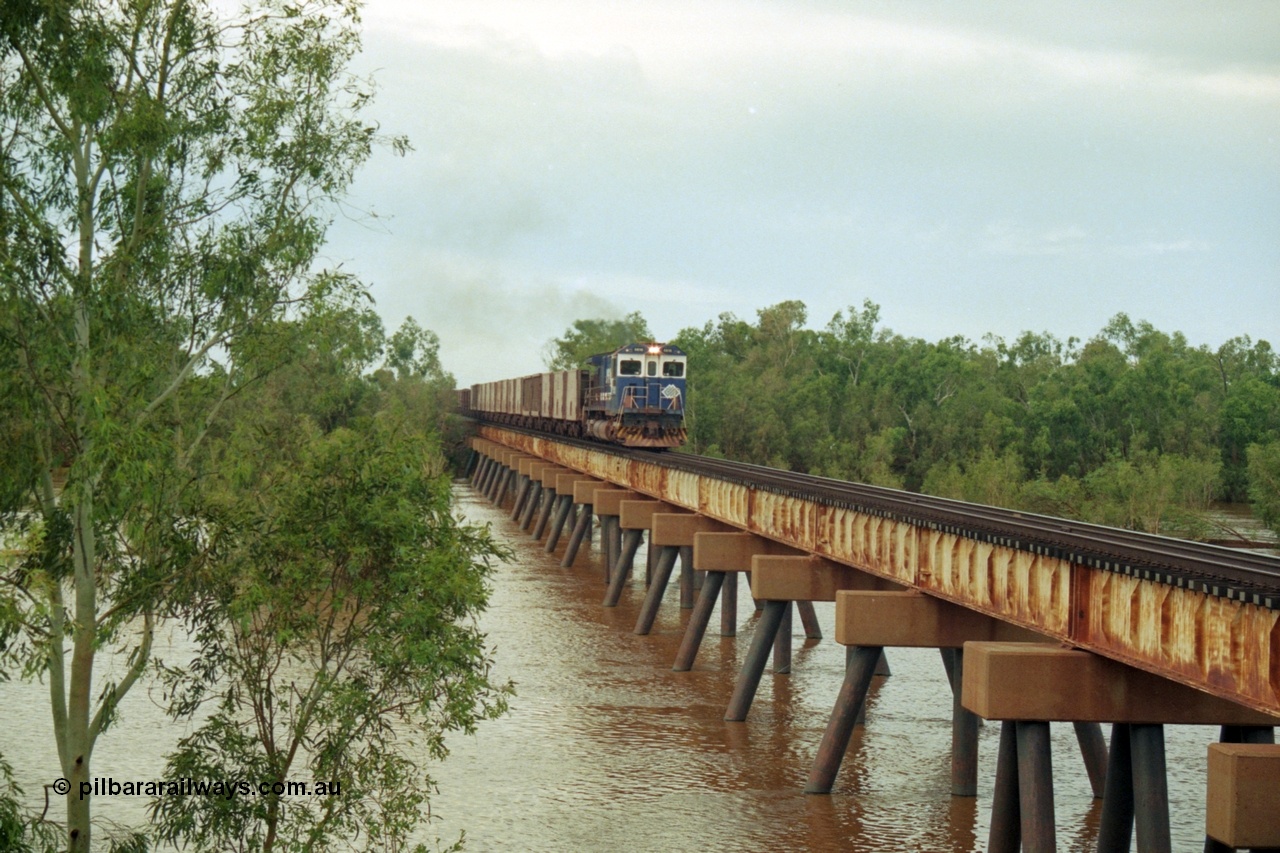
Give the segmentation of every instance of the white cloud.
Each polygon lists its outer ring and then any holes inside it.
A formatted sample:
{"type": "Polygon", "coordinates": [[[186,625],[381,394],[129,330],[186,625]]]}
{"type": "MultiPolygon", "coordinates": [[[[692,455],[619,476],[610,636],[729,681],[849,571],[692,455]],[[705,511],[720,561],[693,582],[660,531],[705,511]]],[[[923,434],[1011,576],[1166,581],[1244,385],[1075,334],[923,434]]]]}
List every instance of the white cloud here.
{"type": "Polygon", "coordinates": [[[1073,47],[1053,43],[1042,34],[973,29],[929,21],[925,14],[907,12],[894,20],[883,6],[878,14],[866,14],[858,3],[831,9],[800,2],[763,4],[713,0],[648,0],[642,3],[601,3],[596,0],[458,0],[420,4],[417,0],[371,0],[364,15],[370,27],[439,48],[482,52],[512,57],[534,52],[551,61],[593,59],[639,65],[649,80],[680,89],[732,89],[765,75],[823,77],[847,87],[876,88],[923,76],[976,78],[1018,86],[1032,82],[1028,77],[1096,90],[1144,88],[1168,92],[1202,92],[1217,97],[1280,100],[1280,70],[1215,67],[1202,70],[1185,61],[1103,46],[1073,47]]]}
{"type": "Polygon", "coordinates": [[[981,244],[983,251],[991,254],[1017,256],[1041,256],[1074,254],[1082,252],[1087,248],[1088,236],[1084,229],[1075,225],[1067,225],[1048,228],[1033,228],[1008,222],[999,222],[988,224],[981,244]]]}

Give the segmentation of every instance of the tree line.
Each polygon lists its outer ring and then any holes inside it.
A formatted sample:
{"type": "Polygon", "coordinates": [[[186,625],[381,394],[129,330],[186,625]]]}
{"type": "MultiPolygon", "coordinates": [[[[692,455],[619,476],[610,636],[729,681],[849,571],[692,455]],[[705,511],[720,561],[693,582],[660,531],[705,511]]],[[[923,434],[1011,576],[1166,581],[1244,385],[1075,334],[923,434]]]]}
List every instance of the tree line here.
{"type": "MultiPolygon", "coordinates": [[[[881,322],[880,307],[870,301],[838,311],[822,329],[810,328],[805,304],[791,299],[759,310],[753,323],[726,313],[698,328],[686,328],[671,340],[689,353],[689,452],[1150,532],[1202,538],[1218,538],[1202,511],[1213,501],[1250,502],[1258,519],[1280,532],[1280,358],[1268,342],[1238,336],[1216,347],[1190,345],[1184,335],[1118,314],[1088,341],[1027,331],[1011,341],[989,335],[979,343],[957,335],[934,342],[895,333],[881,322]]],[[[652,336],[642,316],[635,312],[621,321],[579,321],[547,347],[561,366],[592,352],[608,349],[626,335],[652,336]]]]}

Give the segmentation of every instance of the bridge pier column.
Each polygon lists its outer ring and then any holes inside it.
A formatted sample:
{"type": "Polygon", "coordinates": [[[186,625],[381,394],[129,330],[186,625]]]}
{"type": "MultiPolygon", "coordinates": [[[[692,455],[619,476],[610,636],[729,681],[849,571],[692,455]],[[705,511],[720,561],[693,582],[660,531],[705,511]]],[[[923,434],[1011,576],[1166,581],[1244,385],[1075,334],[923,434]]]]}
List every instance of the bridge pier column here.
{"type": "Polygon", "coordinates": [[[557,475],[555,482],[557,504],[553,512],[545,548],[546,553],[553,553],[573,510],[579,485],[593,487],[601,482],[594,478],[574,472],[557,475]]]}
{"type": "Polygon", "coordinates": [[[821,640],[823,636],[812,601],[802,600],[795,601],[797,612],[800,616],[806,639],[821,640]]]}
{"type": "Polygon", "coordinates": [[[511,520],[515,520],[520,516],[524,502],[530,491],[530,479],[527,474],[517,473],[516,482],[516,490],[512,508],[509,516],[511,520]]]}
{"type": "Polygon", "coordinates": [[[524,509],[518,523],[519,529],[526,530],[530,527],[543,496],[543,487],[540,481],[532,478],[529,493],[526,498],[524,509]]]}
{"type": "MultiPolygon", "coordinates": [[[[634,632],[638,635],[647,635],[651,630],[677,558],[679,551],[678,547],[667,545],[656,548],[659,554],[652,579],[638,617],[634,632]]],[[[653,536],[651,532],[651,549],[653,536]]]]}
{"type": "Polygon", "coordinates": [[[853,647],[846,669],[845,678],[805,787],[805,794],[829,794],[844,758],[861,708],[865,701],[882,647],[853,647]]]}
{"type": "Polygon", "coordinates": [[[509,467],[502,473],[495,501],[496,506],[501,507],[511,487],[516,475],[514,468],[509,467]]]}
{"type": "Polygon", "coordinates": [[[635,628],[635,634],[648,635],[656,618],[677,555],[681,562],[681,609],[693,608],[693,546],[695,534],[702,532],[718,532],[727,530],[729,526],[700,515],[682,512],[654,511],[650,520],[650,552],[657,551],[658,555],[654,573],[635,628]],[[662,572],[664,553],[668,549],[672,550],[672,565],[667,567],[665,577],[662,572]]]}
{"type": "Polygon", "coordinates": [[[589,537],[593,514],[593,508],[591,503],[585,503],[581,505],[562,560],[560,566],[566,568],[572,566],[582,542],[589,537]]]}
{"type": "Polygon", "coordinates": [[[621,508],[623,500],[641,500],[643,496],[629,489],[608,486],[593,490],[592,503],[600,522],[601,550],[604,561],[604,584],[610,583],[622,549],[622,532],[620,524],[621,508]]]}
{"type": "Polygon", "coordinates": [[[540,510],[537,518],[537,522],[532,531],[532,538],[541,539],[546,532],[554,509],[558,507],[558,498],[563,493],[558,490],[560,478],[566,476],[581,476],[570,469],[552,465],[541,470],[540,477],[542,488],[542,497],[540,510]]]}
{"type": "Polygon", "coordinates": [[[644,530],[636,529],[624,529],[622,535],[622,543],[618,558],[612,569],[610,583],[603,603],[607,608],[616,606],[626,583],[633,569],[634,558],[643,539],[644,530]]]}
{"type": "MultiPolygon", "coordinates": [[[[766,600],[761,618],[756,624],[749,649],[738,677],[735,688],[724,717],[725,721],[744,721],[764,671],[770,650],[775,644],[781,633],[786,614],[790,607],[790,601],[766,600]]],[[[775,672],[778,661],[775,656],[775,672]]]]}
{"type": "Polygon", "coordinates": [[[977,797],[978,769],[978,738],[980,718],[961,705],[961,692],[958,688],[963,679],[963,648],[950,650],[953,664],[954,678],[952,682],[953,712],[952,727],[951,796],[977,797]]]}
{"type": "Polygon", "coordinates": [[[485,483],[492,465],[494,461],[487,455],[483,455],[477,467],[475,475],[473,478],[472,484],[475,489],[483,494],[483,484],[485,483]]]}
{"type": "Polygon", "coordinates": [[[546,531],[553,510],[558,500],[558,496],[555,488],[544,483],[542,491],[542,500],[536,523],[531,532],[532,538],[540,540],[546,531]]]}
{"type": "Polygon", "coordinates": [[[550,527],[544,549],[548,553],[553,553],[569,517],[572,507],[572,494],[559,494],[557,501],[557,506],[553,512],[550,527]]]}
{"type": "Polygon", "coordinates": [[[634,559],[645,532],[650,532],[650,544],[648,549],[646,569],[646,585],[652,578],[653,560],[658,550],[653,540],[652,531],[656,518],[662,515],[682,515],[686,514],[671,505],[651,499],[624,499],[619,502],[619,525],[624,532],[623,545],[619,559],[614,568],[609,590],[604,601],[605,606],[611,607],[616,605],[633,567],[634,559]]]}
{"type": "Polygon", "coordinates": [[[810,638],[821,638],[812,601],[834,601],[836,590],[858,586],[866,588],[900,587],[849,567],[810,555],[784,555],[754,554],[751,558],[752,597],[763,604],[763,615],[756,625],[751,644],[725,715],[726,721],[744,721],[763,674],[770,645],[773,650],[775,675],[789,673],[791,661],[791,611],[793,602],[806,624],[806,635],[810,638]]]}
{"type": "Polygon", "coordinates": [[[736,636],[737,574],[750,571],[752,558],[757,555],[781,554],[794,555],[799,553],[794,549],[750,533],[736,532],[712,532],[700,531],[693,534],[693,557],[694,569],[705,574],[702,588],[678,655],[675,670],[684,671],[691,667],[707,625],[716,596],[723,594],[721,604],[721,636],[736,636]]]}
{"type": "Polygon", "coordinates": [[[707,627],[725,576],[725,572],[707,572],[703,585],[690,617],[673,669],[677,671],[687,671],[691,669],[707,627]]]}
{"type": "MultiPolygon", "coordinates": [[[[826,571],[805,573],[812,579],[814,597],[831,596],[836,600],[836,641],[849,647],[847,668],[851,669],[869,647],[878,650],[871,664],[873,674],[886,646],[939,648],[957,680],[963,673],[963,659],[955,652],[969,640],[997,636],[1040,639],[1037,635],[979,613],[917,592],[874,589],[878,584],[897,585],[833,563],[826,571]],[[861,588],[838,589],[837,585],[861,588]]],[[[956,796],[976,796],[977,740],[977,719],[958,699],[953,689],[952,793],[956,796]]],[[[830,760],[821,747],[811,775],[811,793],[828,793],[835,776],[826,777],[830,760]],[[827,789],[819,789],[824,781],[827,789]]],[[[850,728],[859,720],[860,708],[852,707],[853,719],[837,723],[835,712],[828,730],[833,736],[840,735],[847,747],[848,736],[841,734],[846,723],[850,728]]],[[[785,566],[760,565],[763,585],[785,589],[773,573],[785,566]]]]}
{"type": "Polygon", "coordinates": [[[721,594],[720,619],[720,637],[736,637],[738,586],[738,572],[725,572],[721,594]]]}
{"type": "Polygon", "coordinates": [[[528,501],[536,498],[536,487],[541,485],[540,472],[551,464],[543,460],[532,457],[527,457],[518,462],[516,470],[518,475],[519,485],[516,499],[510,516],[513,521],[521,521],[527,509],[528,501]]]}
{"type": "MultiPolygon", "coordinates": [[[[1164,724],[1218,724],[1226,726],[1256,726],[1275,721],[1240,705],[1087,652],[1038,643],[970,642],[965,647],[969,665],[962,682],[963,706],[988,719],[1015,721],[1020,728],[1028,721],[1067,721],[1090,724],[1105,720],[1113,722],[1097,850],[1101,853],[1128,852],[1135,828],[1139,853],[1167,853],[1170,849],[1169,805],[1165,765],[1164,724]]],[[[998,850],[994,840],[999,834],[993,820],[991,850],[998,850]]],[[[1082,747],[1092,734],[1081,737],[1082,747]]],[[[1023,818],[1024,846],[1027,822],[1023,818]]]]}
{"type": "Polygon", "coordinates": [[[499,506],[501,501],[500,494],[511,470],[508,468],[509,459],[513,454],[509,451],[499,451],[495,458],[496,464],[494,475],[488,488],[486,495],[492,503],[499,506]]]}
{"type": "Polygon", "coordinates": [[[480,478],[476,480],[476,491],[484,496],[488,497],[490,480],[493,480],[493,475],[494,471],[498,466],[498,461],[494,459],[491,452],[486,452],[484,459],[484,470],[480,470],[480,478]]]}
{"type": "Polygon", "coordinates": [[[693,566],[692,546],[679,547],[679,554],[681,567],[680,586],[680,608],[687,610],[693,608],[697,590],[701,582],[701,577],[696,575],[693,566]]]}
{"type": "MultiPolygon", "coordinates": [[[[775,633],[773,644],[773,671],[775,675],[790,673],[792,660],[792,633],[793,621],[792,617],[793,603],[787,600],[784,605],[781,623],[775,633]]],[[[762,610],[767,606],[765,602],[760,602],[762,610]]]]}

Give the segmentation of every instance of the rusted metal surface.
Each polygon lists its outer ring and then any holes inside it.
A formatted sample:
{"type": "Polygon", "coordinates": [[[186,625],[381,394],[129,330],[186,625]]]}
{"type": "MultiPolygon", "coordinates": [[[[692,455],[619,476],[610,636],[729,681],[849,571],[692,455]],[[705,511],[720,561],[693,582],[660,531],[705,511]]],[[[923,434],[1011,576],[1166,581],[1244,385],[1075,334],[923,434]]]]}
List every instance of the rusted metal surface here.
{"type": "MultiPolygon", "coordinates": [[[[1212,581],[1183,581],[1189,545],[1167,544],[1168,560],[1149,570],[1108,556],[1110,546],[1098,548],[1094,556],[1074,556],[1065,545],[1030,546],[1018,535],[971,534],[956,523],[922,523],[773,488],[752,488],[748,475],[728,476],[681,469],[662,457],[631,456],[484,425],[474,446],[481,453],[509,447],[766,538],[903,584],[1265,712],[1280,715],[1280,615],[1274,593],[1229,580],[1224,593],[1212,581]]],[[[1060,521],[1045,541],[1065,541],[1079,525],[1060,521]]],[[[973,507],[977,519],[991,508],[973,507]]]]}
{"type": "Polygon", "coordinates": [[[1079,573],[1076,608],[1081,615],[1072,634],[1083,646],[1147,669],[1174,674],[1178,680],[1196,686],[1203,686],[1220,695],[1238,697],[1261,710],[1280,711],[1280,613],[1253,605],[1123,575],[1096,571],[1079,573]]]}

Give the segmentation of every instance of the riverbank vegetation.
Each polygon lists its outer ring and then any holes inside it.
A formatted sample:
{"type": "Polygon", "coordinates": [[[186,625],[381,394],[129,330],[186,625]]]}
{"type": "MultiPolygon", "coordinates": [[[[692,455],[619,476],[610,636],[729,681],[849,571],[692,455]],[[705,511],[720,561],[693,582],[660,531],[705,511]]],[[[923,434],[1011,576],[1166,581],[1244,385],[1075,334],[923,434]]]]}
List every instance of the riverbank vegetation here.
{"type": "MultiPolygon", "coordinates": [[[[1213,501],[1251,502],[1259,519],[1280,532],[1280,359],[1268,342],[1238,336],[1215,347],[1191,345],[1183,336],[1119,314],[1089,340],[1060,339],[1050,334],[1027,332],[1010,341],[990,336],[978,343],[959,336],[932,342],[895,333],[881,322],[880,307],[869,301],[840,311],[819,329],[810,328],[804,303],[788,300],[759,310],[754,323],[727,313],[701,327],[684,329],[672,341],[689,353],[689,451],[797,471],[1157,533],[1212,539],[1224,536],[1207,521],[1203,510],[1213,501]]],[[[582,331],[604,326],[580,323],[548,347],[554,353],[569,352],[582,331]]],[[[632,314],[627,326],[646,329],[643,318],[632,314]]]]}
{"type": "Polygon", "coordinates": [[[430,788],[422,764],[442,752],[441,734],[502,711],[505,691],[489,680],[488,657],[472,618],[485,605],[487,572],[500,553],[486,535],[453,518],[438,432],[448,379],[439,369],[434,336],[410,322],[387,338],[360,282],[321,264],[328,219],[374,145],[407,148],[361,117],[373,88],[348,70],[359,47],[358,4],[347,0],[256,3],[233,20],[209,2],[18,2],[0,13],[0,534],[7,550],[0,567],[0,674],[47,683],[58,765],[39,770],[52,787],[52,807],[33,820],[17,806],[0,759],[0,834],[6,849],[143,849],[153,835],[144,827],[117,832],[93,816],[94,747],[111,729],[126,694],[161,674],[176,717],[193,730],[154,779],[211,774],[270,786],[306,779],[336,784],[331,796],[164,797],[152,804],[160,838],[200,849],[321,850],[337,845],[402,850],[430,788]],[[165,624],[189,627],[202,652],[195,661],[155,660],[154,635],[165,624]]]}

